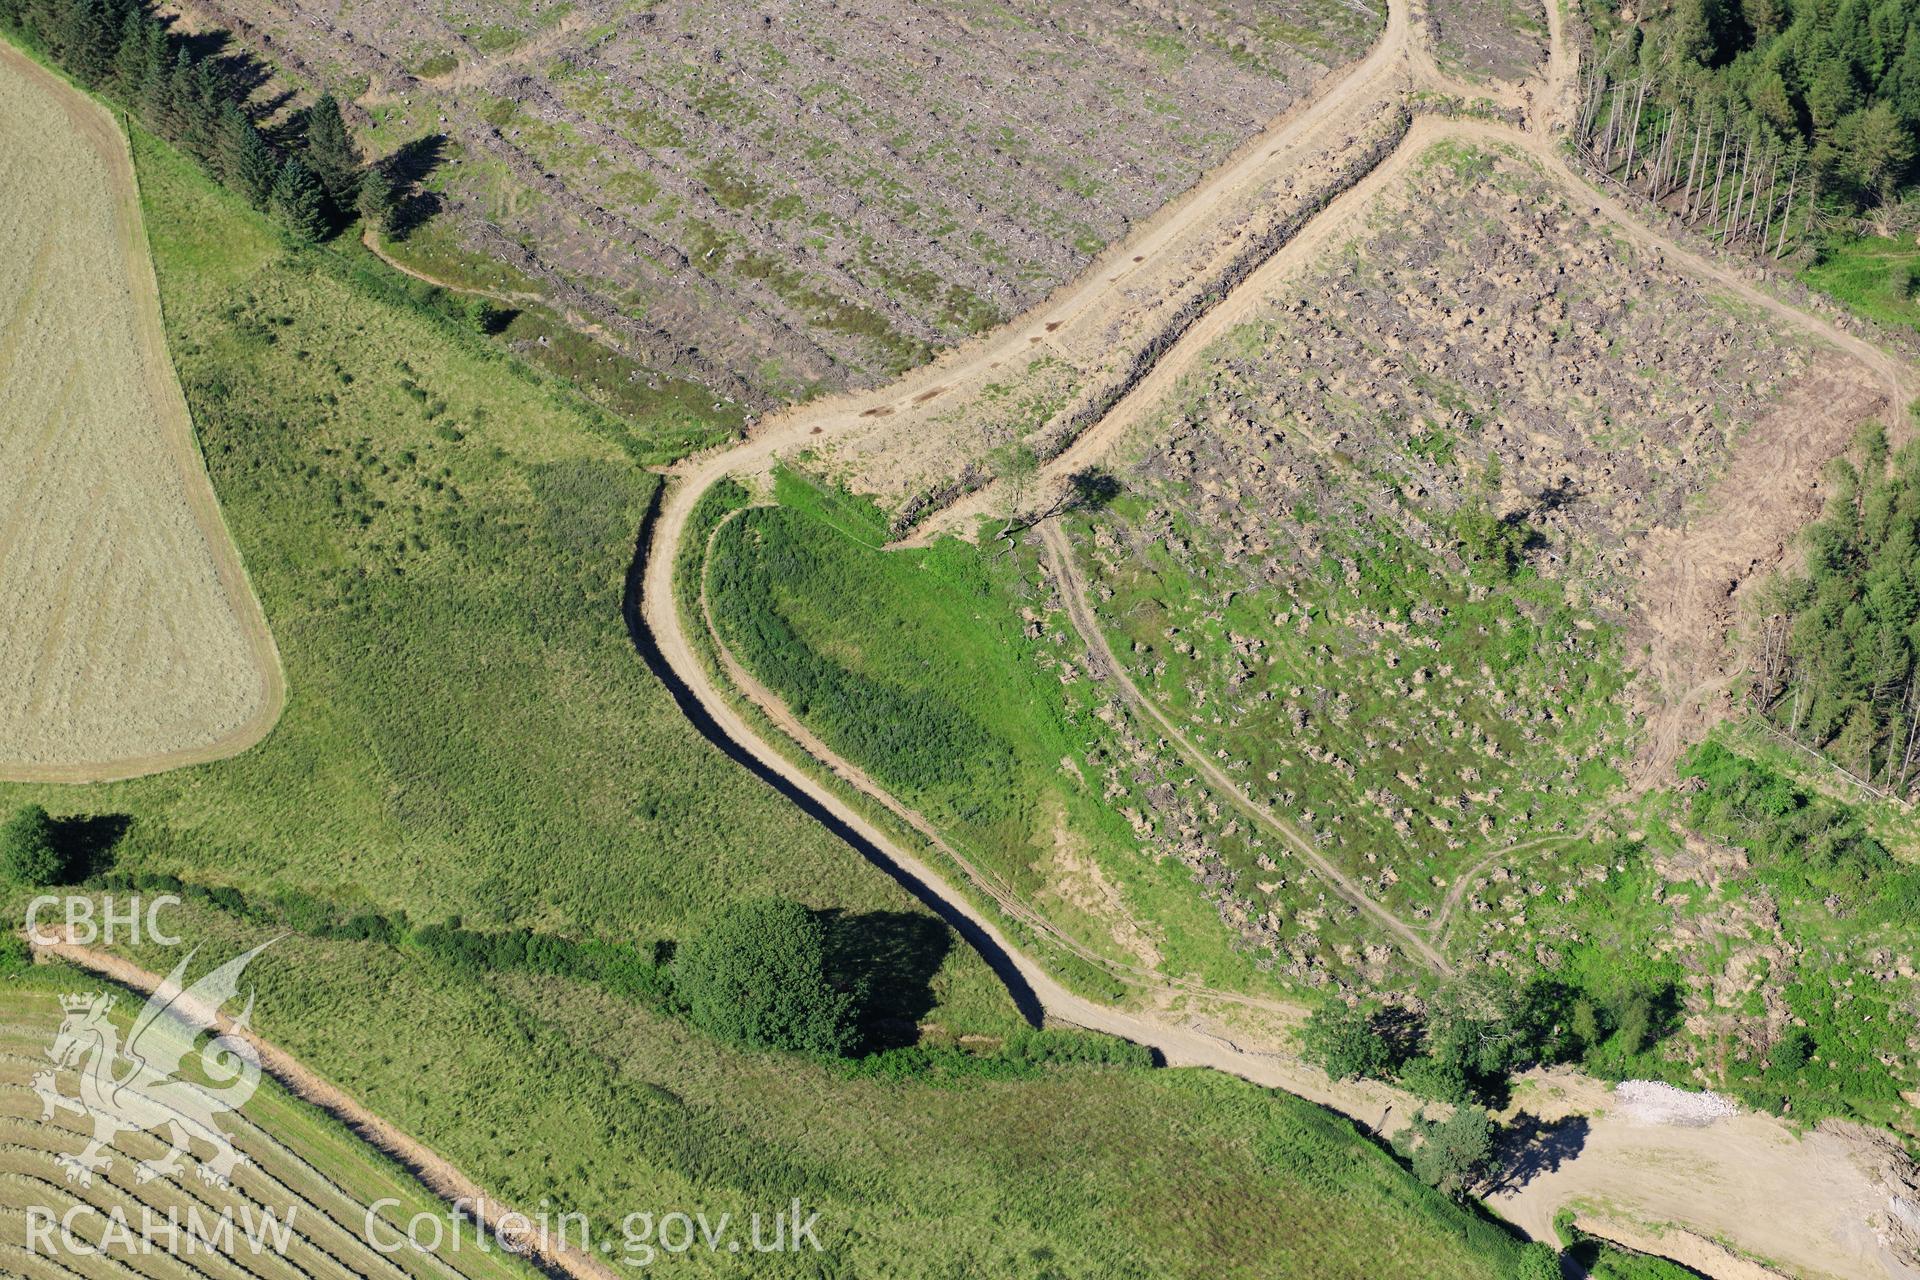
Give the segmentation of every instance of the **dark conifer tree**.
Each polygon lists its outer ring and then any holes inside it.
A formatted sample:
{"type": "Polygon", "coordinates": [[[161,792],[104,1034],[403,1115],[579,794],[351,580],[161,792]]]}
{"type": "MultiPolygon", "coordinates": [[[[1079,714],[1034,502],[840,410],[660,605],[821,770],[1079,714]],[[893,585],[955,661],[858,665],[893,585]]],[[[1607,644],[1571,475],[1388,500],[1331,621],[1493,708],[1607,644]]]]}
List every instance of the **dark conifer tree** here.
{"type": "Polygon", "coordinates": [[[298,156],[290,157],[281,165],[270,193],[268,205],[271,214],[291,239],[300,244],[311,244],[321,239],[329,229],[324,209],[324,192],[312,172],[298,156]]]}
{"type": "Polygon", "coordinates": [[[137,8],[128,8],[121,22],[119,39],[114,54],[111,81],[123,100],[137,102],[152,74],[153,46],[148,37],[149,19],[137,8]]]}
{"type": "Polygon", "coordinates": [[[331,93],[323,93],[307,111],[305,124],[306,140],[305,161],[319,180],[327,196],[339,210],[351,210],[359,189],[361,163],[335,98],[331,93]]]}
{"type": "Polygon", "coordinates": [[[183,146],[203,161],[211,162],[217,154],[221,133],[221,116],[231,98],[222,74],[211,60],[202,59],[192,62],[185,101],[183,126],[179,140],[183,146]]]}
{"type": "Polygon", "coordinates": [[[149,120],[157,131],[168,138],[177,140],[184,135],[190,110],[193,58],[188,49],[181,47],[172,51],[171,59],[163,70],[156,75],[149,101],[149,120]]]}
{"type": "Polygon", "coordinates": [[[95,87],[103,83],[110,68],[112,43],[100,0],[64,0],[55,27],[53,45],[56,53],[67,69],[85,84],[95,87]]]}
{"type": "Polygon", "coordinates": [[[265,208],[277,178],[277,162],[257,127],[237,105],[230,103],[222,110],[219,147],[216,158],[219,177],[224,184],[244,197],[257,208],[265,208]]]}
{"type": "Polygon", "coordinates": [[[1881,81],[1880,96],[1890,104],[1896,115],[1909,130],[1920,132],[1920,21],[1914,21],[1907,31],[1903,48],[1881,81]]]}
{"type": "Polygon", "coordinates": [[[357,211],[368,229],[390,234],[396,229],[399,201],[393,180],[383,166],[374,164],[365,171],[360,184],[356,201],[357,211]]]}
{"type": "Polygon", "coordinates": [[[152,128],[165,132],[164,117],[166,111],[174,61],[174,55],[166,28],[150,18],[143,33],[148,50],[142,60],[144,80],[140,86],[129,88],[131,105],[143,114],[152,128]]]}

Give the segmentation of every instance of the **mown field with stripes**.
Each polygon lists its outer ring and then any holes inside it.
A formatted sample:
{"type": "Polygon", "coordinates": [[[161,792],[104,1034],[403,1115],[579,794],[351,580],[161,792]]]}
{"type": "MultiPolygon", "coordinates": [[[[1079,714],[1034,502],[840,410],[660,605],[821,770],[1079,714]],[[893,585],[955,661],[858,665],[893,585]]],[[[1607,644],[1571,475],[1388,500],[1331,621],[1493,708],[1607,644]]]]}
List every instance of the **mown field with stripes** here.
{"type": "MultiPolygon", "coordinates": [[[[266,1079],[242,1111],[225,1113],[220,1125],[246,1159],[226,1188],[202,1179],[198,1158],[188,1159],[178,1177],[139,1180],[135,1162],[162,1157],[168,1139],[155,1133],[122,1134],[113,1145],[113,1163],[84,1186],[68,1180],[59,1158],[82,1150],[92,1127],[84,1117],[63,1111],[46,1120],[33,1077],[51,1067],[47,1054],[63,1018],[59,995],[100,991],[98,979],[57,966],[0,985],[0,1272],[45,1280],[286,1280],[527,1280],[536,1273],[492,1242],[482,1249],[467,1222],[455,1241],[452,1212],[404,1170],[323,1114],[266,1079]],[[403,1230],[418,1214],[437,1219],[443,1234],[438,1253],[406,1244],[403,1230]]],[[[124,1029],[141,1009],[140,996],[122,992],[111,1015],[124,1029]]],[[[68,1098],[78,1095],[77,1070],[55,1071],[55,1087],[68,1098]]],[[[421,1230],[418,1239],[431,1244],[433,1232],[421,1230]]]]}

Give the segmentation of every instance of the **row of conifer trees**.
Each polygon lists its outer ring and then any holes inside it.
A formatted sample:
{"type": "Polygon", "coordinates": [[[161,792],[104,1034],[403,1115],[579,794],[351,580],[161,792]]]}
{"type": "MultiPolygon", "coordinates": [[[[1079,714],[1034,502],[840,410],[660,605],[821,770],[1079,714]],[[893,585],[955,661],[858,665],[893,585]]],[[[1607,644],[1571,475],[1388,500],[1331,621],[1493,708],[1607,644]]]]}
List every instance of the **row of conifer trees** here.
{"type": "Polygon", "coordinates": [[[1653,198],[1725,243],[1777,258],[1829,230],[1864,222],[1887,235],[1920,174],[1920,10],[1909,0],[1673,0],[1658,16],[1635,24],[1607,16],[1612,0],[1587,0],[1600,19],[1601,46],[1583,64],[1576,138],[1589,159],[1623,183],[1653,198]]]}
{"type": "Polygon", "coordinates": [[[168,23],[141,0],[0,0],[0,26],[38,49],[83,84],[135,114],[148,128],[199,160],[217,180],[269,214],[298,243],[325,239],[357,214],[390,231],[398,217],[399,201],[393,177],[381,166],[362,164],[335,97],[324,93],[301,114],[296,127],[270,132],[248,110],[248,88],[221,59],[197,51],[194,42],[175,38],[168,23]]]}

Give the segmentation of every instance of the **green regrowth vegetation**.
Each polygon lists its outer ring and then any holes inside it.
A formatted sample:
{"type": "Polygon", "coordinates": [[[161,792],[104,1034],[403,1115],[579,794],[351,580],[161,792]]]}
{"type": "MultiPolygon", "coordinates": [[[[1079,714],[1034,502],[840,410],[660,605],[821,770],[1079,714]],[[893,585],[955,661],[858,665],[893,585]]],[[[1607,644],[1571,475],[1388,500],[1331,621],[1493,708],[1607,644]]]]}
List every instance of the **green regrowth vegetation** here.
{"type": "MultiPolygon", "coordinates": [[[[1625,817],[1632,830],[1580,851],[1581,874],[1568,891],[1540,903],[1530,919],[1543,968],[1571,997],[1556,1016],[1588,1071],[1605,1079],[1653,1078],[1691,1089],[1705,1085],[1737,1095],[1750,1105],[1810,1123],[1826,1116],[1846,1117],[1915,1134],[1913,1113],[1899,1095],[1916,1084],[1904,1046],[1920,1024],[1920,992],[1910,977],[1917,870],[1890,855],[1885,840],[1910,840],[1911,822],[1885,805],[1855,807],[1836,799],[1833,772],[1798,748],[1750,723],[1727,726],[1682,758],[1678,788],[1649,795],[1625,817]]],[[[1414,1061],[1401,1069],[1401,1082],[1415,1089],[1414,1061]]]]}
{"type": "Polygon", "coordinates": [[[1542,1243],[1533,1243],[1524,1248],[1515,1280],[1561,1280],[1563,1272],[1558,1252],[1549,1245],[1542,1243]]]}
{"type": "Polygon", "coordinates": [[[1300,822],[1330,854],[1375,882],[1382,898],[1424,920],[1437,915],[1454,877],[1515,839],[1570,832],[1618,779],[1611,763],[1626,725],[1616,695],[1624,683],[1611,630],[1588,623],[1557,583],[1541,580],[1515,558],[1524,530],[1494,519],[1481,502],[1464,503],[1453,528],[1466,563],[1451,566],[1356,500],[1325,516],[1302,509],[1288,522],[1304,559],[1275,582],[1261,581],[1170,493],[1125,494],[1089,535],[1113,549],[1095,553],[1098,580],[1113,592],[1099,610],[1113,640],[1161,705],[1186,725],[1203,751],[1224,752],[1260,799],[1300,822]]]}
{"type": "Polygon", "coordinates": [[[1885,324],[1920,329],[1920,248],[1912,240],[1834,235],[1821,247],[1818,257],[1800,273],[1805,282],[1830,294],[1860,314],[1885,324]]]}
{"type": "MultiPolygon", "coordinates": [[[[746,508],[721,527],[704,575],[714,624],[726,646],[829,742],[971,849],[1024,850],[1028,862],[1046,803],[1069,804],[1071,790],[1058,780],[1060,758],[1082,747],[1061,715],[1058,696],[1048,696],[1021,658],[1032,646],[1007,602],[1018,589],[1013,561],[991,559],[967,544],[947,539],[924,552],[882,553],[887,527],[878,510],[832,499],[790,473],[779,482],[783,506],[746,508]]],[[[1030,868],[996,865],[1026,888],[1036,887],[1030,868]]]]}
{"type": "Polygon", "coordinates": [[[1301,1054],[1336,1078],[1371,1078],[1394,1081],[1418,1096],[1443,1103],[1504,1102],[1511,1077],[1531,1067],[1579,1060],[1600,1074],[1616,1078],[1672,1030],[1674,998],[1668,986],[1646,988],[1613,973],[1602,979],[1570,966],[1563,977],[1538,975],[1522,982],[1500,971],[1474,973],[1445,983],[1430,997],[1422,1014],[1330,1004],[1317,1006],[1300,1031],[1301,1054]],[[1592,990],[1574,984],[1582,979],[1592,982],[1592,990]]]}
{"type": "MultiPolygon", "coordinates": [[[[1582,1231],[1576,1224],[1574,1209],[1564,1207],[1554,1218],[1554,1230],[1566,1246],[1566,1257],[1580,1273],[1598,1280],[1690,1280],[1700,1274],[1676,1263],[1625,1249],[1582,1231]]],[[[1542,1249],[1552,1252],[1546,1245],[1529,1246],[1529,1256],[1523,1260],[1522,1280],[1532,1280],[1533,1273],[1526,1268],[1534,1265],[1531,1250],[1542,1249]]],[[[1542,1280],[1562,1275],[1559,1260],[1550,1257],[1552,1273],[1541,1272],[1542,1280]]]]}
{"type": "Polygon", "coordinates": [[[1699,1273],[1666,1259],[1627,1250],[1598,1241],[1589,1241],[1568,1251],[1590,1280],[1695,1280],[1699,1273]]]}
{"type": "Polygon", "coordinates": [[[682,608],[696,629],[704,622],[695,589],[704,579],[713,628],[728,650],[831,747],[870,773],[888,792],[921,813],[966,860],[1045,911],[1051,923],[1118,965],[1206,975],[1221,984],[1272,984],[1194,888],[1190,866],[1143,843],[1139,830],[1168,805],[1151,799],[1113,721],[1110,688],[1077,675],[1084,661],[1069,624],[1037,591],[1034,550],[943,539],[925,550],[885,551],[886,517],[873,506],[787,470],[776,481],[778,504],[727,512],[746,498],[709,496],[687,537],[691,555],[718,529],[703,575],[696,559],[681,565],[682,608]]]}
{"type": "Polygon", "coordinates": [[[1899,973],[1912,965],[1912,922],[1920,908],[1920,867],[1895,860],[1868,830],[1863,811],[1806,789],[1777,769],[1710,741],[1690,753],[1683,766],[1686,823],[1708,836],[1744,850],[1752,863],[1748,895],[1764,904],[1760,919],[1777,914],[1777,923],[1758,937],[1761,944],[1786,944],[1762,978],[1777,992],[1777,1012],[1755,1008],[1726,1043],[1707,1046],[1720,1073],[1751,1104],[1811,1121],[1831,1114],[1911,1129],[1912,1117],[1900,1094],[1914,1083],[1905,1046],[1920,1021],[1920,991],[1899,973]]]}
{"type": "Polygon", "coordinates": [[[1699,782],[1688,803],[1689,820],[1699,829],[1740,845],[1753,855],[1756,870],[1794,897],[1830,900],[1835,911],[1863,912],[1862,923],[1913,918],[1920,905],[1920,869],[1894,860],[1852,808],[1808,792],[1788,778],[1711,741],[1690,752],[1680,776],[1699,782]]]}
{"type": "Polygon", "coordinates": [[[1485,1109],[1469,1104],[1456,1105],[1445,1119],[1433,1120],[1423,1113],[1415,1119],[1407,1136],[1409,1161],[1414,1174],[1439,1192],[1465,1202],[1488,1175],[1493,1157],[1493,1123],[1485,1109]]]}

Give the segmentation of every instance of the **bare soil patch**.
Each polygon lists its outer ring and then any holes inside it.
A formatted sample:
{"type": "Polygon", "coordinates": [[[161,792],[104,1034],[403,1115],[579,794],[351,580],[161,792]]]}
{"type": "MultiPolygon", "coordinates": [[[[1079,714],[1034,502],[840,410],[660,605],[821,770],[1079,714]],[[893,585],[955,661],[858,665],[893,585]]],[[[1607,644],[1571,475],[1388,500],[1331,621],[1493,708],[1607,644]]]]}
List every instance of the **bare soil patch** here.
{"type": "Polygon", "coordinates": [[[1739,659],[1729,641],[1751,591],[1783,565],[1795,535],[1820,512],[1825,464],[1845,452],[1860,423],[1887,409],[1885,394],[1857,363],[1837,354],[1824,356],[1786,388],[1778,404],[1740,440],[1724,473],[1683,522],[1652,528],[1635,554],[1639,574],[1632,630],[1635,652],[1645,652],[1647,732],[1635,763],[1643,781],[1665,777],[1681,750],[1725,714],[1739,659]]]}
{"type": "Polygon", "coordinates": [[[1112,943],[1128,955],[1141,970],[1159,971],[1164,957],[1151,928],[1132,912],[1120,887],[1114,883],[1087,848],[1085,838],[1073,831],[1064,814],[1057,814],[1052,845],[1034,865],[1049,887],[1037,896],[1044,910],[1047,898],[1055,898],[1059,906],[1084,917],[1105,930],[1112,943]]]}
{"type": "Polygon", "coordinates": [[[1641,1114],[1598,1081],[1561,1069],[1528,1075],[1516,1092],[1514,1107],[1549,1124],[1569,1125],[1581,1140],[1573,1157],[1549,1164],[1491,1197],[1496,1210],[1537,1238],[1550,1238],[1552,1215],[1570,1206],[1602,1233],[1629,1245],[1679,1259],[1714,1276],[1768,1275],[1729,1264],[1729,1252],[1709,1242],[1733,1239],[1746,1257],[1762,1257],[1793,1275],[1908,1278],[1920,1274],[1896,1202],[1913,1179],[1912,1165],[1886,1137],[1832,1120],[1798,1134],[1783,1121],[1745,1110],[1700,1123],[1694,1106],[1679,1123],[1663,1123],[1641,1114]]]}
{"type": "Polygon", "coordinates": [[[1548,56],[1548,29],[1543,5],[1537,0],[1427,0],[1425,18],[1426,35],[1437,62],[1444,70],[1475,80],[1521,81],[1540,72],[1548,56]]]}
{"type": "Polygon", "coordinates": [[[277,719],[283,695],[277,653],[214,501],[167,354],[126,145],[106,112],[14,51],[0,45],[0,149],[10,160],[0,179],[0,239],[14,248],[0,260],[0,595],[8,620],[0,632],[0,777],[76,781],[122,777],[232,754],[258,741],[277,719]]]}

